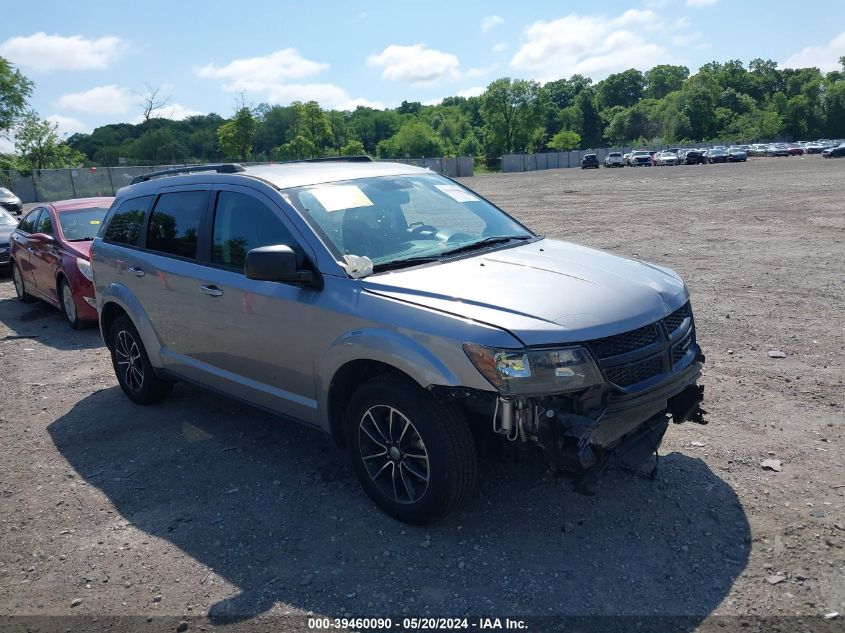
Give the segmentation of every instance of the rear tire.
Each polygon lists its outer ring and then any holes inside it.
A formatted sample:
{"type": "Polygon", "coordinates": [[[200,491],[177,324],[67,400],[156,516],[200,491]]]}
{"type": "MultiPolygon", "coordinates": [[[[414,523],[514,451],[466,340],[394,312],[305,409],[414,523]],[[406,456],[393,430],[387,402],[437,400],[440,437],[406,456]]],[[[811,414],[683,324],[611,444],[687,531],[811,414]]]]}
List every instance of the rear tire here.
{"type": "Polygon", "coordinates": [[[419,525],[434,522],[457,510],[475,488],[477,480],[477,455],[470,429],[462,413],[456,406],[441,403],[417,385],[402,377],[388,374],[373,378],[358,389],[350,400],[345,413],[344,426],[347,445],[357,477],[365,491],[383,511],[402,522],[419,525]]]}
{"type": "Polygon", "coordinates": [[[12,266],[12,272],[13,284],[14,284],[17,297],[22,303],[31,303],[36,300],[34,297],[26,292],[24,280],[18,264],[15,262],[12,266]]]}
{"type": "Polygon", "coordinates": [[[158,402],[167,396],[173,388],[173,382],[162,379],[156,375],[137,329],[127,316],[121,315],[114,320],[109,333],[109,348],[116,377],[126,396],[138,404],[146,405],[158,402]]]}

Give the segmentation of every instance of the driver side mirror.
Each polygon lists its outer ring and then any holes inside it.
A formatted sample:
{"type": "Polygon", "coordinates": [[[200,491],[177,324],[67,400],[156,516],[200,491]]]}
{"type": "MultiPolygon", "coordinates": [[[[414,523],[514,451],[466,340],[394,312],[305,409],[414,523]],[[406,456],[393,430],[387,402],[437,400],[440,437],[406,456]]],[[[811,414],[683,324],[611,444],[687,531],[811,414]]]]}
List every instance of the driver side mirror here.
{"type": "Polygon", "coordinates": [[[310,285],[314,283],[315,277],[311,270],[300,269],[297,255],[288,245],[272,245],[253,249],[247,252],[244,267],[245,276],[249,279],[303,284],[310,285]]]}

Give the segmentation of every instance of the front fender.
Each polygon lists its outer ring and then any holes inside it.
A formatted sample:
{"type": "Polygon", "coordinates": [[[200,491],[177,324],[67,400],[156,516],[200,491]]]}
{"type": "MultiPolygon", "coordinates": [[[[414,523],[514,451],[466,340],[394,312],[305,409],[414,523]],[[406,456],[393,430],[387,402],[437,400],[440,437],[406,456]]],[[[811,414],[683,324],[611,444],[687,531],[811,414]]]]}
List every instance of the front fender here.
{"type": "Polygon", "coordinates": [[[350,331],[336,339],[324,352],[318,360],[317,374],[318,392],[320,399],[320,411],[328,412],[328,401],[329,387],[333,378],[339,369],[349,362],[359,360],[369,360],[378,361],[396,368],[409,376],[423,388],[434,385],[460,386],[462,383],[456,373],[445,364],[427,347],[410,337],[395,330],[371,329],[350,331]]]}
{"type": "MultiPolygon", "coordinates": [[[[119,306],[129,316],[139,333],[152,366],[159,369],[163,367],[160,352],[162,345],[145,310],[137,299],[125,285],[114,281],[97,294],[98,306],[98,313],[102,316],[109,303],[113,303],[119,306]]],[[[105,330],[105,325],[101,317],[99,327],[103,339],[106,343],[109,335],[105,330]]]]}

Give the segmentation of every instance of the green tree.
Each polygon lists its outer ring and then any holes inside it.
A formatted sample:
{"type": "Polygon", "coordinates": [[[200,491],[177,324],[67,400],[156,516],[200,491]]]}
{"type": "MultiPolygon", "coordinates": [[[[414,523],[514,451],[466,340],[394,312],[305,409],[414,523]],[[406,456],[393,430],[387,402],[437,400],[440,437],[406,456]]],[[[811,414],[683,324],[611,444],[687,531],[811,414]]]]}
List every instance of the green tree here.
{"type": "Polygon", "coordinates": [[[553,136],[551,140],[548,144],[549,148],[560,151],[566,151],[579,148],[581,141],[581,136],[576,132],[566,130],[562,130],[553,136]]]}
{"type": "Polygon", "coordinates": [[[480,109],[486,135],[488,150],[494,155],[526,150],[535,136],[541,107],[540,87],[537,82],[510,78],[501,78],[492,82],[480,97],[480,109]]]}
{"type": "Polygon", "coordinates": [[[689,76],[689,70],[686,66],[663,64],[654,67],[644,73],[645,86],[644,95],[646,98],[661,99],[670,93],[681,89],[684,82],[689,76]]]}
{"type": "Polygon", "coordinates": [[[390,158],[418,158],[443,156],[444,152],[442,141],[428,124],[418,120],[411,120],[404,124],[394,136],[379,143],[378,148],[379,156],[390,158]]]}
{"type": "Polygon", "coordinates": [[[643,74],[639,70],[630,69],[620,73],[612,74],[596,85],[596,105],[601,109],[606,109],[616,106],[630,107],[642,98],[646,81],[643,74]]]}
{"type": "Polygon", "coordinates": [[[60,139],[56,130],[56,124],[40,118],[36,112],[30,110],[25,113],[15,129],[15,146],[19,156],[18,161],[25,170],[82,166],[85,159],[84,155],[72,149],[60,139]]]}
{"type": "Polygon", "coordinates": [[[26,104],[34,86],[33,82],[26,77],[16,69],[4,58],[0,56],[0,135],[6,135],[25,114],[26,104]]]}
{"type": "Polygon", "coordinates": [[[225,122],[217,130],[218,141],[221,152],[227,157],[245,161],[252,153],[253,141],[257,127],[257,122],[250,109],[244,106],[238,109],[233,119],[225,122]]]}
{"type": "Polygon", "coordinates": [[[347,142],[344,146],[340,148],[340,154],[343,156],[355,156],[367,154],[361,141],[354,139],[347,142]]]}
{"type": "Polygon", "coordinates": [[[311,158],[321,155],[332,143],[333,137],[332,128],[328,117],[316,101],[310,101],[305,103],[295,101],[291,106],[292,110],[291,123],[288,131],[289,139],[281,148],[282,154],[298,158],[311,158]]]}

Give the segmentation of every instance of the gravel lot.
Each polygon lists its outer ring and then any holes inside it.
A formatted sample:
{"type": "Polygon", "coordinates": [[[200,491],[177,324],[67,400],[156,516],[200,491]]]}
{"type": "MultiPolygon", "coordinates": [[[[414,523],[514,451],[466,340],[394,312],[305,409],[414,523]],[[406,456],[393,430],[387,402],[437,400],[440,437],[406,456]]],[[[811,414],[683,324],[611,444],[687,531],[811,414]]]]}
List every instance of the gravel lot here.
{"type": "MultiPolygon", "coordinates": [[[[845,161],[813,158],[753,159],[746,164],[583,171],[576,169],[473,177],[465,182],[541,233],[672,266],[684,276],[692,292],[701,343],[707,357],[704,381],[710,425],[671,425],[664,443],[656,482],[609,471],[593,497],[575,495],[568,480],[550,477],[534,453],[482,456],[480,492],[461,514],[427,529],[407,527],[379,513],[364,495],[341,455],[316,434],[182,384],[164,404],[146,409],[121,395],[96,328],[74,333],[47,305],[17,303],[7,274],[0,283],[0,615],[80,615],[168,616],[199,628],[206,614],[244,620],[310,612],[326,615],[684,615],[686,629],[709,628],[708,615],[813,616],[812,630],[843,630],[844,616],[822,622],[821,615],[845,611],[845,458],[843,454],[845,315],[845,161]],[[761,469],[765,459],[782,460],[782,472],[761,469]]],[[[783,630],[811,630],[789,619],[783,630]]]]}

